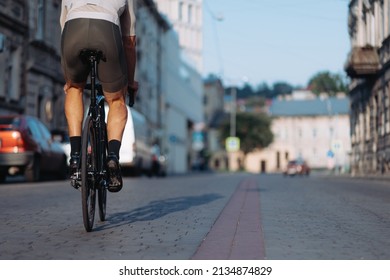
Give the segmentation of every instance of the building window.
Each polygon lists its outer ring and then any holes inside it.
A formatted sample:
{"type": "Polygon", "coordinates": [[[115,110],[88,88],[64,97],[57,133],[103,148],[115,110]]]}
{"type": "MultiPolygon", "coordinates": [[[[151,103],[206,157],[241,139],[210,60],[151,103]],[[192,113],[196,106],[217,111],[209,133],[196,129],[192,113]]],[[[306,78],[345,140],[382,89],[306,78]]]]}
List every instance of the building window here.
{"type": "Polygon", "coordinates": [[[0,53],[4,52],[5,50],[5,44],[6,36],[0,32],[0,53]]]}
{"type": "Polygon", "coordinates": [[[376,46],[377,45],[376,38],[377,29],[376,28],[376,24],[375,20],[376,20],[375,14],[373,8],[370,14],[370,32],[371,36],[370,37],[370,41],[372,46],[376,46]]]}
{"type": "Polygon", "coordinates": [[[329,130],[330,139],[333,139],[334,134],[334,130],[333,127],[330,127],[329,130]]]}
{"type": "Polygon", "coordinates": [[[387,0],[385,3],[386,6],[385,9],[387,12],[387,16],[385,17],[387,28],[386,38],[389,34],[390,36],[390,6],[387,0]]]}
{"type": "Polygon", "coordinates": [[[38,0],[37,10],[36,35],[37,36],[35,36],[37,40],[43,40],[44,38],[44,29],[45,23],[44,25],[45,19],[44,20],[45,15],[44,10],[45,5],[44,4],[45,0],[38,0]]]}
{"type": "Polygon", "coordinates": [[[14,18],[15,18],[22,21],[24,17],[24,10],[22,4],[21,4],[17,2],[13,2],[12,5],[11,11],[14,18]]]}
{"type": "Polygon", "coordinates": [[[386,134],[390,133],[390,123],[389,119],[390,109],[389,110],[390,104],[390,100],[389,96],[390,92],[389,85],[388,83],[385,89],[384,100],[385,107],[384,110],[384,114],[385,132],[386,134]]]}
{"type": "Polygon", "coordinates": [[[22,47],[18,47],[14,49],[13,49],[11,53],[11,61],[10,59],[11,64],[9,66],[10,82],[8,86],[9,92],[8,90],[8,94],[11,99],[15,101],[19,100],[20,96],[20,92],[21,76],[22,71],[21,67],[22,63],[22,47]]]}
{"type": "Polygon", "coordinates": [[[193,7],[194,6],[190,5],[188,7],[188,19],[187,17],[188,23],[192,23],[192,19],[193,7]]]}
{"type": "Polygon", "coordinates": [[[379,123],[378,127],[379,131],[378,130],[379,135],[383,136],[385,133],[385,99],[385,95],[383,92],[379,92],[379,97],[381,101],[379,111],[380,109],[379,116],[379,123]]]}
{"type": "Polygon", "coordinates": [[[375,2],[377,3],[374,3],[374,11],[375,25],[377,26],[376,31],[376,36],[375,40],[376,45],[380,45],[383,39],[383,30],[384,32],[383,23],[383,11],[382,7],[383,3],[383,1],[381,5],[379,2],[375,2]]]}
{"type": "Polygon", "coordinates": [[[0,96],[10,100],[14,100],[15,101],[19,100],[20,96],[21,71],[22,53],[22,47],[11,46],[11,47],[0,54],[0,96]]]}
{"type": "Polygon", "coordinates": [[[361,133],[361,139],[364,140],[369,140],[371,135],[375,134],[376,126],[376,112],[377,114],[375,100],[371,100],[369,105],[367,105],[364,112],[365,116],[364,122],[364,126],[360,133],[361,133]]]}
{"type": "Polygon", "coordinates": [[[178,13],[178,17],[181,22],[183,19],[183,10],[184,6],[183,2],[179,2],[178,13]]]}
{"type": "Polygon", "coordinates": [[[9,58],[9,54],[7,51],[6,53],[4,48],[4,50],[5,51],[0,52],[0,95],[1,97],[5,97],[7,90],[9,78],[9,67],[8,69],[9,61],[8,63],[9,58]]]}

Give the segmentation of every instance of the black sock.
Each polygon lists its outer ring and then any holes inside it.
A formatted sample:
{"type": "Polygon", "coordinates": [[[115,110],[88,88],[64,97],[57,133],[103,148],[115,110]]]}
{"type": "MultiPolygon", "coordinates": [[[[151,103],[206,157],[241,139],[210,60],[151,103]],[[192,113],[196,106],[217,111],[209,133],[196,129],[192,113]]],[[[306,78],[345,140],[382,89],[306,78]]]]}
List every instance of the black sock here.
{"type": "Polygon", "coordinates": [[[110,153],[114,153],[117,157],[119,160],[119,151],[121,146],[121,142],[117,140],[110,140],[108,144],[108,152],[110,153]]]}
{"type": "Polygon", "coordinates": [[[76,153],[80,153],[81,145],[81,136],[72,136],[73,137],[70,137],[71,152],[71,156],[72,155],[76,153]]]}

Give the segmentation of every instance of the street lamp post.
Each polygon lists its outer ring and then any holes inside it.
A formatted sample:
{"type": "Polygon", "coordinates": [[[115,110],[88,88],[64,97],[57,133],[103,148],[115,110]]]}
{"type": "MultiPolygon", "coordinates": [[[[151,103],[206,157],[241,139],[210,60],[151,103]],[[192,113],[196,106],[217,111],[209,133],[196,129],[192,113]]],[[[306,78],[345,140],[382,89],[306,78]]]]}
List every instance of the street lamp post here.
{"type": "Polygon", "coordinates": [[[237,91],[235,86],[232,86],[231,89],[231,105],[230,124],[230,135],[231,137],[235,137],[236,135],[236,99],[237,91]]]}

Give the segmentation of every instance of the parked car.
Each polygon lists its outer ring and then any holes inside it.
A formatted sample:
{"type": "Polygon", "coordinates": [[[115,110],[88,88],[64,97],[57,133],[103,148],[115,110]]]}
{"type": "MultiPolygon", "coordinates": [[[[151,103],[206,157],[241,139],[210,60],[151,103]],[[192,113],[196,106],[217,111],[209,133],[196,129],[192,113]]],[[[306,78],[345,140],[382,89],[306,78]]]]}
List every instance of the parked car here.
{"type": "Polygon", "coordinates": [[[160,147],[156,144],[152,146],[152,169],[151,174],[152,176],[165,177],[167,174],[167,167],[166,156],[163,155],[162,156],[160,147]]]}
{"type": "Polygon", "coordinates": [[[286,170],[284,171],[284,175],[288,175],[292,176],[297,175],[309,175],[310,173],[310,168],[306,162],[302,159],[296,159],[298,160],[293,160],[288,162],[286,170]]]}
{"type": "Polygon", "coordinates": [[[66,156],[60,144],[52,139],[52,135],[44,124],[35,117],[22,115],[14,115],[12,116],[0,116],[0,181],[4,181],[7,175],[24,175],[27,181],[38,181],[42,173],[56,174],[61,179],[65,179],[67,174],[67,167],[66,156]]]}
{"type": "MultiPolygon", "coordinates": [[[[152,153],[148,131],[146,117],[142,114],[134,109],[127,106],[128,117],[124,131],[122,141],[119,158],[120,165],[123,172],[127,171],[131,174],[137,176],[144,174],[151,175],[152,171],[152,153]]],[[[106,118],[106,122],[109,111],[108,105],[105,106],[106,118]]]]}
{"type": "Polygon", "coordinates": [[[70,150],[71,152],[70,143],[70,139],[67,131],[59,129],[56,129],[51,131],[53,139],[61,144],[67,158],[67,163],[68,167],[70,163],[70,150]]]}

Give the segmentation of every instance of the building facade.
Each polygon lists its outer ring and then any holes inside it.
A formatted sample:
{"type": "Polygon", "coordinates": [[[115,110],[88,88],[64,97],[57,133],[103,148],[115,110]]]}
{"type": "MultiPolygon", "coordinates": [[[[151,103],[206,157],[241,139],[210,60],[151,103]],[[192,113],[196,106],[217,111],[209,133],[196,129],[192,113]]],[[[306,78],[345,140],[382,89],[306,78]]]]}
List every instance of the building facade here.
{"type": "Polygon", "coordinates": [[[300,158],[304,159],[312,169],[334,170],[338,172],[347,172],[349,168],[350,138],[349,103],[349,99],[344,95],[337,97],[310,98],[284,99],[273,100],[269,108],[269,113],[272,118],[272,124],[271,129],[274,135],[274,141],[270,146],[260,151],[250,153],[246,157],[245,167],[248,171],[256,173],[263,172],[283,172],[286,168],[288,161],[300,158]]]}
{"type": "Polygon", "coordinates": [[[154,0],[160,12],[166,16],[172,23],[173,27],[178,34],[180,46],[183,50],[184,60],[198,70],[198,72],[202,72],[203,62],[203,56],[202,52],[203,48],[203,34],[202,27],[203,23],[202,0],[154,0]]]}
{"type": "Polygon", "coordinates": [[[29,43],[27,39],[29,30],[28,25],[28,5],[27,1],[13,1],[1,0],[0,3],[0,114],[24,112],[24,102],[21,102],[20,99],[25,99],[25,89],[24,85],[25,73],[24,69],[26,64],[27,54],[26,45],[29,43]]]}
{"type": "Polygon", "coordinates": [[[160,15],[155,6],[153,0],[140,0],[136,2],[136,14],[137,20],[136,24],[137,44],[137,61],[135,78],[139,84],[139,88],[134,108],[145,116],[148,125],[146,129],[150,147],[155,143],[159,145],[161,150],[166,150],[166,146],[163,137],[163,116],[162,79],[161,73],[163,60],[163,41],[164,35],[171,27],[169,23],[160,15]]]}
{"type": "Polygon", "coordinates": [[[173,38],[177,38],[177,34],[173,29],[165,34],[164,45],[162,80],[163,115],[164,138],[167,146],[167,152],[169,155],[169,171],[173,173],[181,173],[189,170],[196,154],[196,150],[193,146],[193,141],[192,136],[195,130],[196,124],[203,122],[203,111],[202,102],[203,98],[202,89],[202,77],[196,70],[184,62],[179,55],[181,51],[179,46],[173,38]]]}
{"type": "Polygon", "coordinates": [[[204,120],[206,128],[205,138],[206,138],[205,144],[207,152],[210,156],[208,159],[208,167],[214,170],[228,170],[228,157],[224,146],[220,139],[219,132],[221,126],[224,121],[229,118],[228,114],[225,111],[224,99],[225,91],[224,87],[220,78],[211,75],[204,80],[204,120]]]}
{"type": "Polygon", "coordinates": [[[198,150],[198,146],[193,136],[199,126],[203,121],[203,83],[201,74],[202,62],[202,0],[154,0],[157,8],[164,18],[168,20],[172,27],[168,32],[164,33],[162,46],[162,64],[161,79],[162,83],[161,96],[162,100],[161,105],[163,133],[163,143],[164,149],[168,156],[169,167],[168,171],[172,173],[181,173],[189,170],[197,156],[198,150]]]}
{"type": "Polygon", "coordinates": [[[345,65],[345,69],[351,80],[349,90],[349,94],[351,101],[351,139],[352,143],[351,158],[351,172],[358,175],[371,174],[381,174],[390,172],[390,56],[390,4],[388,0],[352,0],[349,4],[349,33],[351,44],[351,49],[345,65]]]}
{"type": "Polygon", "coordinates": [[[40,0],[22,1],[0,0],[0,101],[0,112],[4,114],[21,113],[38,117],[50,128],[61,127],[65,126],[65,122],[63,106],[63,80],[60,65],[60,27],[58,23],[61,5],[61,1],[57,0],[50,1],[40,0]]]}

